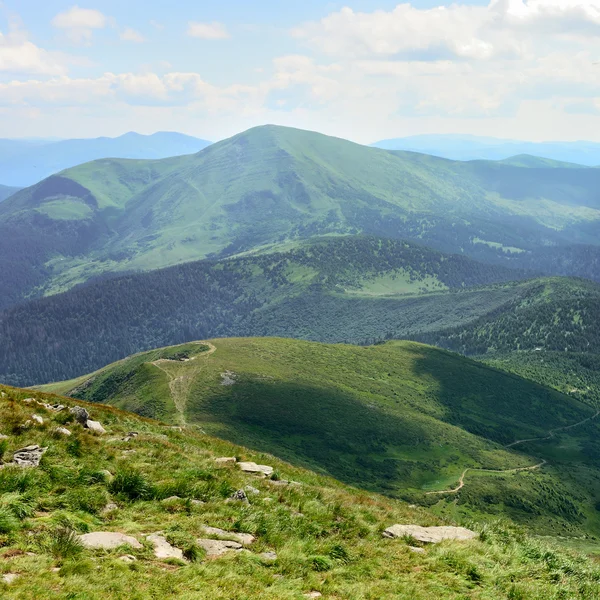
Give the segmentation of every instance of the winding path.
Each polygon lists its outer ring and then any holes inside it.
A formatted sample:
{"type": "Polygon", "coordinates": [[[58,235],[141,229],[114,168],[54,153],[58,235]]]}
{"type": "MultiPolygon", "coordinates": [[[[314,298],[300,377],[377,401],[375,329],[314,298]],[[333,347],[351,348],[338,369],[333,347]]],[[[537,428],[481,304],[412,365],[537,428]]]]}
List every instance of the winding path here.
{"type": "MultiPolygon", "coordinates": [[[[476,468],[468,468],[464,470],[459,479],[459,485],[455,488],[446,490],[426,492],[426,495],[445,494],[454,494],[461,490],[465,484],[464,478],[469,471],[478,472],[484,472],[500,474],[507,473],[512,473],[535,470],[540,468],[547,464],[547,460],[541,460],[543,461],[533,466],[501,470],[496,470],[476,468]]],[[[557,432],[569,430],[579,426],[594,419],[600,415],[600,409],[595,414],[571,425],[553,429],[549,431],[547,436],[543,437],[524,439],[513,442],[504,446],[504,448],[511,448],[520,444],[537,441],[544,441],[553,438],[557,432]]]]}
{"type": "Polygon", "coordinates": [[[162,366],[166,363],[169,364],[176,364],[187,363],[202,357],[208,357],[216,351],[216,347],[211,342],[196,342],[209,348],[206,352],[202,352],[189,359],[182,361],[167,359],[159,359],[150,363],[157,367],[167,375],[171,396],[177,410],[181,424],[185,424],[185,417],[186,397],[193,378],[189,375],[183,375],[175,376],[167,369],[162,366]]]}

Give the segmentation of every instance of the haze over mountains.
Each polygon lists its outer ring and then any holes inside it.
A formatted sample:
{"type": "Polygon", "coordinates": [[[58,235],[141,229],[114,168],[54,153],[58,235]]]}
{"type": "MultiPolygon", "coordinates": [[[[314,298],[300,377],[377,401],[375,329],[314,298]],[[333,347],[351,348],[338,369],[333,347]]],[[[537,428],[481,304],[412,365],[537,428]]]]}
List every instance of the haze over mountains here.
{"type": "Polygon", "coordinates": [[[211,142],[178,133],[160,132],[148,136],[131,132],[115,138],[104,137],[85,139],[69,139],[57,141],[21,140],[0,139],[0,183],[7,186],[24,187],[32,185],[53,174],[88,161],[105,158],[155,159],[194,153],[208,146],[211,142]]]}
{"type": "Polygon", "coordinates": [[[478,136],[449,134],[445,135],[435,135],[420,135],[382,140],[371,145],[375,147],[392,150],[401,150],[419,152],[456,160],[502,160],[521,155],[525,155],[588,166],[600,166],[600,143],[583,141],[569,142],[530,142],[478,136]]]}

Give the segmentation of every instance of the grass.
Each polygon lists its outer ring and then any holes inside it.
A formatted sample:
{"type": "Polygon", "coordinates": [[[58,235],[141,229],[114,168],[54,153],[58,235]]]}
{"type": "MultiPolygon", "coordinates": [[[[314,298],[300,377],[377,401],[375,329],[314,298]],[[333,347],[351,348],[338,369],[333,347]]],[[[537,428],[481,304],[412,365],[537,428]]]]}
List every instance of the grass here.
{"type": "Polygon", "coordinates": [[[216,352],[199,354],[193,361],[162,361],[159,369],[151,363],[155,354],[141,354],[95,373],[87,386],[84,378],[42,388],[64,394],[76,388],[76,395],[87,400],[108,402],[135,411],[144,395],[133,397],[127,382],[146,376],[155,383],[146,399],[151,407],[170,402],[178,409],[171,422],[194,424],[207,433],[266,452],[356,486],[432,507],[436,512],[459,511],[464,518],[494,518],[505,515],[541,534],[575,536],[600,534],[600,525],[594,517],[595,507],[600,500],[600,490],[587,479],[597,471],[594,440],[599,432],[596,420],[563,432],[546,441],[507,449],[502,447],[516,440],[545,437],[549,430],[576,423],[595,414],[591,407],[560,393],[447,352],[411,342],[391,342],[370,347],[328,345],[273,338],[213,339],[216,352]],[[536,465],[545,460],[549,463],[538,471],[491,474],[471,471],[459,496],[431,496],[425,492],[455,488],[464,468],[503,470],[536,465]],[[223,385],[225,373],[233,385],[223,385]],[[168,381],[181,382],[179,386],[167,386],[168,381]]]}
{"type": "MultiPolygon", "coordinates": [[[[26,470],[6,466],[0,470],[0,494],[17,507],[25,496],[33,508],[14,516],[18,528],[0,535],[0,573],[16,573],[19,577],[9,585],[0,583],[2,598],[23,600],[64,598],[111,599],[182,598],[300,600],[306,592],[317,590],[326,598],[350,598],[360,600],[403,598],[422,600],[430,598],[492,600],[510,598],[535,599],[596,598],[600,592],[600,569],[582,555],[530,537],[505,521],[476,526],[481,538],[468,543],[449,542],[426,548],[424,554],[411,553],[405,540],[385,540],[380,532],[393,523],[441,524],[450,522],[423,508],[410,508],[406,503],[353,488],[272,457],[202,434],[194,426],[177,429],[112,408],[83,404],[109,430],[106,436],[96,437],[73,423],[68,424],[83,451],[76,456],[69,450],[74,440],[50,435],[54,427],[65,420],[56,414],[36,406],[46,425],[10,436],[10,451],[31,442],[50,446],[39,468],[26,470]],[[256,535],[250,551],[208,560],[194,543],[205,525],[256,535]],[[75,534],[101,530],[118,531],[135,537],[143,543],[143,549],[120,548],[110,552],[82,549],[75,534]],[[233,456],[273,466],[283,479],[295,481],[296,485],[275,485],[270,479],[255,479],[232,466],[218,467],[214,457],[233,456]],[[168,540],[184,550],[190,563],[156,559],[144,535],[161,530],[168,540]],[[118,506],[107,512],[82,507],[73,500],[93,486],[118,506]],[[232,491],[250,484],[260,491],[246,504],[225,502],[232,491]],[[144,490],[140,476],[153,492],[124,497],[114,489],[144,490]],[[160,496],[176,489],[181,498],[167,503],[160,496]],[[275,550],[276,560],[264,560],[259,553],[275,550]],[[140,435],[127,443],[121,440],[132,429],[140,435]],[[138,560],[127,564],[118,558],[126,552],[138,560]],[[191,503],[198,495],[204,504],[191,503]]],[[[8,418],[28,419],[33,409],[21,401],[32,392],[3,387],[0,402],[0,432],[8,418]]],[[[33,396],[54,403],[58,398],[37,392],[33,396]]]]}

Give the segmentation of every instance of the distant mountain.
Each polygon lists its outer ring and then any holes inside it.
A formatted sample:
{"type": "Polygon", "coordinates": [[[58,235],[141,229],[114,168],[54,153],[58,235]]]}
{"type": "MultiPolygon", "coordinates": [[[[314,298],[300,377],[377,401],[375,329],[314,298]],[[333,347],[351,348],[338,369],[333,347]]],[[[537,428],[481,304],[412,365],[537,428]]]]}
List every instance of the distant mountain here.
{"type": "Polygon", "coordinates": [[[267,245],[306,239],[317,234],[365,234],[411,240],[445,252],[462,253],[478,260],[553,274],[573,274],[600,279],[600,168],[532,168],[485,161],[459,162],[414,153],[385,151],[310,132],[267,125],[247,131],[192,155],[151,161],[103,159],[66,170],[18,193],[0,205],[0,306],[7,306],[25,297],[59,292],[104,274],[154,269],[208,257],[226,257],[267,245]],[[556,249],[571,260],[555,260],[556,249]]]}
{"type": "Polygon", "coordinates": [[[421,135],[389,139],[376,142],[371,146],[391,150],[401,150],[419,152],[456,160],[503,160],[518,155],[528,155],[587,166],[600,166],[600,143],[583,141],[571,142],[530,142],[484,137],[447,134],[449,135],[421,135]]]}
{"type": "Polygon", "coordinates": [[[20,189],[22,188],[17,187],[13,187],[2,185],[0,185],[0,202],[1,202],[15,193],[20,189]]]}
{"type": "Polygon", "coordinates": [[[155,159],[195,153],[208,146],[210,142],[178,133],[162,132],[147,136],[131,132],[116,138],[72,139],[57,141],[18,140],[0,139],[0,180],[9,185],[23,187],[32,185],[59,171],[93,160],[105,158],[155,159]]]}

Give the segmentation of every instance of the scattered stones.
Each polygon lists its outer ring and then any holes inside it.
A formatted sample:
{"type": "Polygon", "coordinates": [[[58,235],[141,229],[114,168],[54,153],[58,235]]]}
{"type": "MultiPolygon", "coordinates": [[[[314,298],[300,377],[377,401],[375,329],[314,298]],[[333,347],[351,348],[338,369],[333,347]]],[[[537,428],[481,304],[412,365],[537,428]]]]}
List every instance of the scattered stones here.
{"type": "Polygon", "coordinates": [[[262,474],[268,476],[270,476],[274,471],[273,467],[265,465],[259,465],[253,462],[241,462],[237,464],[243,472],[249,473],[262,474]]]}
{"type": "Polygon", "coordinates": [[[38,467],[42,458],[43,454],[47,451],[48,447],[41,447],[37,445],[30,445],[14,452],[13,457],[13,463],[23,467],[38,467]]]}
{"type": "Polygon", "coordinates": [[[215,458],[215,463],[220,466],[225,465],[234,464],[238,461],[235,457],[218,457],[220,458],[215,458]]]}
{"type": "Polygon", "coordinates": [[[221,385],[226,386],[230,386],[235,384],[236,382],[237,375],[233,372],[229,371],[225,371],[227,372],[221,373],[222,382],[221,380],[221,385]]]}
{"type": "Polygon", "coordinates": [[[460,527],[443,526],[433,527],[423,527],[415,525],[401,525],[397,524],[390,527],[383,532],[383,537],[394,538],[409,536],[423,543],[438,543],[444,540],[470,540],[476,538],[478,534],[468,529],[460,527]]]}
{"type": "Polygon", "coordinates": [[[123,441],[128,442],[139,436],[139,433],[137,432],[128,432],[124,438],[123,437],[123,441]]]}
{"type": "Polygon", "coordinates": [[[31,418],[34,422],[40,425],[43,425],[44,421],[42,417],[36,414],[33,414],[31,418]]]}
{"type": "Polygon", "coordinates": [[[75,420],[83,426],[85,426],[89,418],[89,414],[87,410],[79,406],[74,406],[69,409],[69,411],[75,418],[75,420]]]}
{"type": "Polygon", "coordinates": [[[88,420],[87,420],[86,424],[86,428],[95,433],[101,434],[105,434],[107,432],[106,431],[103,427],[98,421],[88,420]]]}
{"type": "Polygon", "coordinates": [[[147,535],[146,539],[152,543],[154,547],[154,554],[156,558],[163,559],[175,558],[184,561],[185,559],[182,550],[174,547],[167,541],[165,537],[158,533],[147,535]]]}
{"type": "Polygon", "coordinates": [[[120,560],[126,563],[132,563],[137,561],[136,557],[132,555],[123,555],[119,557],[119,561],[120,560]]]}
{"type": "Polygon", "coordinates": [[[241,544],[237,542],[225,540],[203,539],[197,539],[196,541],[198,545],[206,551],[207,557],[212,558],[220,556],[230,551],[239,551],[243,548],[241,544]]]}
{"type": "Polygon", "coordinates": [[[57,427],[55,430],[56,433],[62,435],[66,436],[70,436],[72,435],[70,431],[67,429],[63,427],[57,427]]]}
{"type": "Polygon", "coordinates": [[[2,581],[6,584],[10,584],[14,582],[18,577],[20,575],[13,573],[7,573],[2,576],[2,581]]]}
{"type": "Polygon", "coordinates": [[[241,489],[235,492],[229,499],[229,500],[234,501],[238,501],[246,503],[250,502],[249,501],[245,491],[241,489]]]}
{"type": "Polygon", "coordinates": [[[411,546],[408,546],[408,550],[413,553],[422,554],[426,553],[425,552],[425,549],[423,548],[411,546]]]}
{"type": "Polygon", "coordinates": [[[241,544],[245,546],[251,545],[256,539],[253,535],[245,533],[230,532],[218,528],[205,526],[204,530],[206,534],[216,537],[218,539],[228,540],[232,540],[241,544]]]}
{"type": "Polygon", "coordinates": [[[136,538],[117,532],[94,532],[78,536],[84,547],[94,549],[106,549],[108,550],[117,548],[121,546],[127,545],[135,549],[142,549],[142,545],[136,538]]]}
{"type": "Polygon", "coordinates": [[[260,490],[252,486],[248,485],[244,487],[244,491],[248,494],[253,495],[260,495],[260,490]]]}

